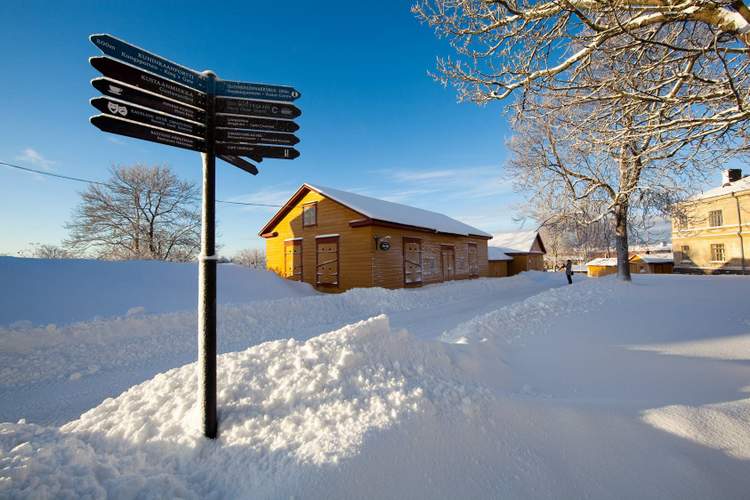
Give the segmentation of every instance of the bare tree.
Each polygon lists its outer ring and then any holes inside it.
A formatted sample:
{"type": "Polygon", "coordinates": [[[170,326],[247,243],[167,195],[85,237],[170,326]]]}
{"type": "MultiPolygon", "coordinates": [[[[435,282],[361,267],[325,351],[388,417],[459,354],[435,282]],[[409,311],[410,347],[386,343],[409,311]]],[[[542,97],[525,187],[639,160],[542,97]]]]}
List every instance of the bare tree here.
{"type": "Polygon", "coordinates": [[[110,180],[105,184],[93,184],[81,194],[82,200],[71,221],[66,226],[71,233],[64,244],[76,253],[91,252],[100,258],[111,259],[150,259],[183,261],[192,260],[199,250],[200,242],[200,213],[197,203],[199,193],[195,184],[179,180],[168,167],[136,165],[132,167],[112,167],[110,180]]]}
{"type": "Polygon", "coordinates": [[[266,260],[265,253],[262,249],[254,248],[241,250],[232,258],[232,262],[237,264],[256,269],[265,269],[266,265],[266,260]]]}
{"type": "Polygon", "coordinates": [[[32,243],[32,254],[35,258],[46,259],[67,259],[74,258],[73,253],[66,249],[56,245],[36,243],[32,243]]]}

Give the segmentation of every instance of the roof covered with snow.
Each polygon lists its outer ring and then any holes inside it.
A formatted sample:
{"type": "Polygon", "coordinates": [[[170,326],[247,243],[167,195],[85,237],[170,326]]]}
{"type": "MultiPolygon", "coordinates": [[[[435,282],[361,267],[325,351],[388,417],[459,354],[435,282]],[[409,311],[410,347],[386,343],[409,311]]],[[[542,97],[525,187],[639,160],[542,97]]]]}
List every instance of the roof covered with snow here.
{"type": "Polygon", "coordinates": [[[586,266],[597,266],[612,267],[617,266],[617,258],[596,258],[586,263],[586,266]]]}
{"type": "Polygon", "coordinates": [[[529,231],[513,232],[495,234],[492,239],[488,242],[488,246],[498,248],[505,253],[544,253],[543,244],[541,247],[541,251],[534,249],[534,244],[538,236],[538,231],[533,230],[529,231]]]}
{"type": "Polygon", "coordinates": [[[667,263],[671,263],[675,260],[672,253],[663,253],[661,254],[637,254],[637,257],[643,261],[649,264],[667,263]]]}
{"type": "MultiPolygon", "coordinates": [[[[492,235],[474,227],[440,213],[362,195],[333,188],[305,183],[292,198],[290,202],[306,189],[312,190],[353,210],[370,219],[414,227],[442,233],[490,238],[492,235]]],[[[280,214],[286,213],[291,207],[289,201],[264,228],[262,232],[266,232],[274,223],[280,214]]]]}
{"type": "Polygon", "coordinates": [[[498,261],[500,260],[505,261],[509,261],[514,258],[504,253],[501,248],[493,247],[488,247],[488,260],[493,261],[498,261]]]}
{"type": "Polygon", "coordinates": [[[690,198],[691,201],[726,195],[736,192],[750,190],[750,176],[745,176],[737,181],[711,189],[700,194],[694,196],[690,198]]]}

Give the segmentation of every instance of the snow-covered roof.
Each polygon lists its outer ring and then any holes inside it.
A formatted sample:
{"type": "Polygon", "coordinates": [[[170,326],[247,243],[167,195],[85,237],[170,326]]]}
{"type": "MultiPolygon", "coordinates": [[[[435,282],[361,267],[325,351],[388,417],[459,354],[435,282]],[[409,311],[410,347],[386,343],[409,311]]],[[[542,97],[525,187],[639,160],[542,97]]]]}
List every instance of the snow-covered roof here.
{"type": "Polygon", "coordinates": [[[506,261],[514,260],[512,259],[514,258],[504,253],[501,248],[493,247],[488,247],[488,260],[493,261],[501,260],[506,261]]]}
{"type": "Polygon", "coordinates": [[[586,263],[586,266],[597,266],[612,267],[617,266],[617,258],[596,258],[586,263]]]}
{"type": "Polygon", "coordinates": [[[333,188],[305,183],[303,186],[313,190],[371,219],[421,228],[443,233],[491,237],[492,235],[474,227],[440,213],[374,198],[333,188]]]}
{"type": "Polygon", "coordinates": [[[690,200],[697,200],[730,194],[736,192],[750,190],[750,176],[746,176],[736,181],[728,184],[711,189],[695,196],[691,197],[690,200]]]}
{"type": "Polygon", "coordinates": [[[535,241],[538,235],[538,231],[533,231],[512,232],[495,234],[492,239],[488,242],[488,247],[495,247],[506,253],[531,253],[535,241]]]}
{"type": "Polygon", "coordinates": [[[640,259],[649,264],[668,263],[672,263],[674,260],[672,252],[667,254],[636,254],[640,259]]]}

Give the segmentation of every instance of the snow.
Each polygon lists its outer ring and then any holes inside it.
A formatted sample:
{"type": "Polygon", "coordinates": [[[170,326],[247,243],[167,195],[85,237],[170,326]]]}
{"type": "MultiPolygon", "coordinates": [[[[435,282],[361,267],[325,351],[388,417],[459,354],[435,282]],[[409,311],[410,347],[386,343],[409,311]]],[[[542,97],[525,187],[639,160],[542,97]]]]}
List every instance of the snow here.
{"type": "Polygon", "coordinates": [[[674,262],[674,258],[672,252],[667,254],[637,254],[638,257],[645,262],[650,264],[661,263],[670,263],[674,262]]]}
{"type": "Polygon", "coordinates": [[[513,257],[509,256],[502,251],[502,249],[496,247],[488,246],[488,260],[493,261],[508,261],[513,260],[513,257]]]}
{"type": "Polygon", "coordinates": [[[520,232],[496,233],[488,243],[489,247],[495,247],[506,253],[531,253],[533,245],[538,235],[538,231],[524,231],[520,232]]]}
{"type": "Polygon", "coordinates": [[[690,200],[700,200],[729,194],[743,191],[750,190],[750,176],[746,176],[738,180],[706,191],[690,198],[690,200]]]}
{"type": "MultiPolygon", "coordinates": [[[[123,262],[72,259],[66,260],[30,259],[0,256],[0,326],[14,324],[47,325],[58,326],[72,322],[140,313],[161,313],[196,309],[197,304],[198,267],[196,263],[175,263],[155,261],[131,261],[123,262]]],[[[293,296],[307,296],[316,294],[313,288],[303,283],[280,280],[274,274],[231,264],[219,264],[218,269],[218,285],[217,298],[219,304],[244,303],[293,296]]]]}
{"type": "Polygon", "coordinates": [[[617,266],[617,258],[596,258],[586,263],[586,266],[601,266],[610,267],[617,266]]]}
{"type": "Polygon", "coordinates": [[[427,229],[438,232],[461,235],[470,235],[492,237],[488,233],[442,214],[401,204],[386,201],[362,195],[328,187],[306,183],[305,186],[331,199],[340,203],[365,216],[376,220],[401,224],[427,229]]]}
{"type": "MultiPolygon", "coordinates": [[[[197,379],[194,362],[166,370],[58,426],[19,420],[0,424],[0,497],[13,498],[390,498],[746,498],[750,482],[746,467],[750,456],[750,278],[734,276],[637,275],[630,284],[608,277],[595,280],[575,277],[573,286],[564,285],[562,273],[526,273],[510,278],[472,280],[409,290],[358,289],[343,294],[283,298],[223,308],[230,327],[221,334],[238,342],[218,358],[220,433],[216,442],[199,437],[194,410],[197,379]]],[[[162,331],[181,321],[178,312],[150,316],[151,331],[141,341],[153,338],[166,348],[184,338],[164,339],[162,331]]],[[[118,335],[87,344],[81,352],[111,352],[111,361],[132,348],[118,335]]],[[[99,372],[61,383],[64,390],[90,380],[108,384],[105,365],[99,372]]],[[[64,340],[64,354],[72,356],[75,340],[64,340]]],[[[78,341],[100,330],[79,331],[78,341]]],[[[43,345],[30,350],[44,360],[43,345]]],[[[1,398],[5,407],[20,394],[1,398]]],[[[39,386],[21,385],[29,393],[39,386]]]]}

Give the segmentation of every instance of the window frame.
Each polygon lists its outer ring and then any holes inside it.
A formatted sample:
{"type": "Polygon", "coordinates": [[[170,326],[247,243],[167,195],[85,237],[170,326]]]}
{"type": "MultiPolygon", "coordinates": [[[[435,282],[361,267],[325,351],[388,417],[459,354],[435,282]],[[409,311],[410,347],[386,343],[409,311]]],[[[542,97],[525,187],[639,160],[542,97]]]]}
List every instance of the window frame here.
{"type": "Polygon", "coordinates": [[[723,227],[723,210],[719,209],[720,210],[713,210],[709,211],[709,227],[714,228],[723,227]],[[717,220],[719,224],[714,224],[715,220],[717,220]]]}
{"type": "Polygon", "coordinates": [[[317,226],[318,219],[317,215],[318,201],[306,203],[302,204],[302,227],[313,227],[317,226]],[[306,219],[305,215],[308,208],[313,208],[314,220],[311,224],[306,223],[306,219]]]}
{"type": "Polygon", "coordinates": [[[713,263],[722,263],[726,262],[726,258],[725,243],[710,243],[711,261],[713,263]],[[720,250],[721,255],[721,259],[716,259],[720,250]]]}

